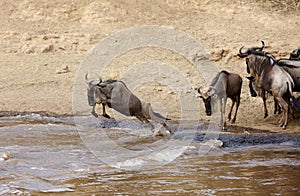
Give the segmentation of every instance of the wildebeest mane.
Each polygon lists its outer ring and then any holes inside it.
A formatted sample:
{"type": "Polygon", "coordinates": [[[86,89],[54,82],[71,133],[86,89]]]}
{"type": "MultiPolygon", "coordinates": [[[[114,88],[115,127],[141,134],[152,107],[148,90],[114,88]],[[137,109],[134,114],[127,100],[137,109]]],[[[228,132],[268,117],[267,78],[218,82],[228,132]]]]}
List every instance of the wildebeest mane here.
{"type": "Polygon", "coordinates": [[[119,81],[117,80],[109,79],[105,81],[107,84],[113,83],[119,81]]]}

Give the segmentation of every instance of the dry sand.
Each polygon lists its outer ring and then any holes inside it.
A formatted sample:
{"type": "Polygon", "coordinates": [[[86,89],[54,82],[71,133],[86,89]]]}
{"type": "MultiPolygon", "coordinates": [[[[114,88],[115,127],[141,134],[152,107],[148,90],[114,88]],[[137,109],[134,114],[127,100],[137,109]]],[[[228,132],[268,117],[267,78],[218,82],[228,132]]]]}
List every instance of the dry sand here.
{"type": "MultiPolygon", "coordinates": [[[[254,46],[260,44],[260,40],[264,40],[267,45],[266,49],[278,58],[287,57],[292,50],[299,47],[300,17],[299,10],[276,5],[270,1],[252,1],[236,0],[231,1],[211,0],[170,0],[166,1],[154,0],[135,1],[91,0],[78,1],[60,0],[3,0],[0,4],[2,10],[0,14],[1,18],[0,81],[0,111],[17,112],[39,112],[54,113],[59,115],[72,114],[72,98],[73,88],[78,70],[82,64],[87,53],[100,41],[124,29],[144,25],[162,25],[186,32],[197,39],[208,50],[219,69],[223,69],[240,74],[244,78],[241,104],[238,114],[236,125],[275,131],[282,131],[275,122],[279,120],[279,115],[273,115],[273,107],[272,98],[268,100],[270,114],[268,118],[263,119],[262,99],[250,97],[248,83],[245,79],[246,74],[245,63],[243,59],[239,59],[236,55],[241,46],[254,46]]],[[[163,62],[174,65],[184,73],[190,80],[192,88],[207,85],[197,75],[191,63],[181,56],[173,52],[163,49],[150,47],[127,52],[112,61],[109,69],[103,75],[104,79],[121,77],[122,71],[133,65],[137,65],[146,62],[163,62]]],[[[148,102],[156,103],[157,108],[164,106],[165,113],[172,119],[180,119],[180,106],[178,96],[168,88],[155,83],[140,86],[133,91],[148,102]]],[[[300,132],[300,115],[297,113],[297,119],[290,119],[288,127],[284,132],[300,132]]],[[[198,119],[210,119],[204,115],[203,105],[199,99],[199,105],[203,112],[198,119]]],[[[87,90],[83,88],[81,93],[85,94],[87,90]]]]}

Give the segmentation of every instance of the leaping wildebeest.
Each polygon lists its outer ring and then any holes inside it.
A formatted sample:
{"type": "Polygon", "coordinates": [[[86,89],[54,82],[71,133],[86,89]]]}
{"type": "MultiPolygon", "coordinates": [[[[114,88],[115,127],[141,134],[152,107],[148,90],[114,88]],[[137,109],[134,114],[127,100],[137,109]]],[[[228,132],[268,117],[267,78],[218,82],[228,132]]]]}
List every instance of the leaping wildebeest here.
{"type": "Polygon", "coordinates": [[[223,70],[224,71],[219,72],[212,81],[208,89],[204,90],[204,91],[199,88],[198,87],[198,92],[203,101],[205,105],[206,113],[207,115],[211,115],[214,111],[216,109],[213,104],[220,104],[221,120],[221,125],[223,130],[227,129],[226,128],[226,121],[225,117],[226,105],[227,98],[230,98],[232,101],[232,105],[229,112],[228,116],[228,120],[231,120],[231,123],[235,123],[240,102],[240,97],[242,85],[242,78],[237,74],[228,72],[223,70]],[[236,107],[233,119],[231,119],[231,116],[233,108],[235,104],[236,102],[236,107]],[[212,98],[216,98],[213,101],[212,98]],[[213,112],[212,109],[213,108],[213,112]]]}
{"type": "MultiPolygon", "coordinates": [[[[154,127],[150,122],[149,119],[162,124],[166,130],[167,130],[172,134],[174,133],[165,122],[167,119],[163,117],[159,114],[154,112],[150,103],[145,102],[141,100],[135,95],[131,92],[123,81],[117,80],[108,80],[102,81],[100,78],[98,83],[93,85],[92,88],[96,88],[98,90],[93,90],[98,93],[93,96],[89,96],[89,102],[94,103],[102,103],[104,109],[106,103],[110,107],[122,114],[128,116],[134,116],[142,122],[149,126],[153,131],[154,127]]],[[[92,112],[94,112],[94,107],[92,112]]]]}
{"type": "Polygon", "coordinates": [[[282,119],[279,121],[282,128],[286,128],[288,121],[288,117],[289,101],[292,95],[292,90],[294,87],[294,83],[292,77],[282,68],[276,64],[275,58],[271,55],[265,52],[248,49],[244,52],[242,52],[243,47],[241,47],[238,56],[242,58],[246,58],[247,72],[252,77],[257,87],[263,90],[271,93],[276,101],[281,107],[283,111],[282,119]]]}

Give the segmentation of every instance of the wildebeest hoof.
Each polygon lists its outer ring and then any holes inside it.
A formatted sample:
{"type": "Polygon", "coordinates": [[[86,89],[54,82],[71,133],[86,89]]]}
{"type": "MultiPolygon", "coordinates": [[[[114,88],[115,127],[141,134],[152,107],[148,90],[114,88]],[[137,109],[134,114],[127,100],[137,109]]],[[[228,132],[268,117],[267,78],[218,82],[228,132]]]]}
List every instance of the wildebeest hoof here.
{"type": "Polygon", "coordinates": [[[267,118],[268,117],[268,113],[265,113],[264,118],[267,118]]]}
{"type": "Polygon", "coordinates": [[[155,131],[154,131],[153,135],[156,137],[160,136],[160,137],[164,136],[164,135],[160,129],[155,131]]]}
{"type": "Polygon", "coordinates": [[[222,130],[226,131],[227,129],[227,127],[222,127],[222,130]]]}
{"type": "Polygon", "coordinates": [[[98,117],[97,113],[93,112],[90,113],[95,117],[98,118],[98,117]]]}
{"type": "Polygon", "coordinates": [[[103,114],[103,117],[110,119],[110,116],[107,114],[103,114]]]}

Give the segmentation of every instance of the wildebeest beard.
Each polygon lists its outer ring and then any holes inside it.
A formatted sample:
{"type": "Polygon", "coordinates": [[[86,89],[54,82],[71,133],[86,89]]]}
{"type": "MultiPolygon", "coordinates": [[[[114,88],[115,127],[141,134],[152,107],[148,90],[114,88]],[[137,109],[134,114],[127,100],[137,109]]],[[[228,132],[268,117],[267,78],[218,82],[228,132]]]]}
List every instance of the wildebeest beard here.
{"type": "Polygon", "coordinates": [[[95,102],[94,94],[95,92],[95,87],[93,87],[89,89],[88,92],[88,102],[89,106],[94,106],[95,102]]]}

